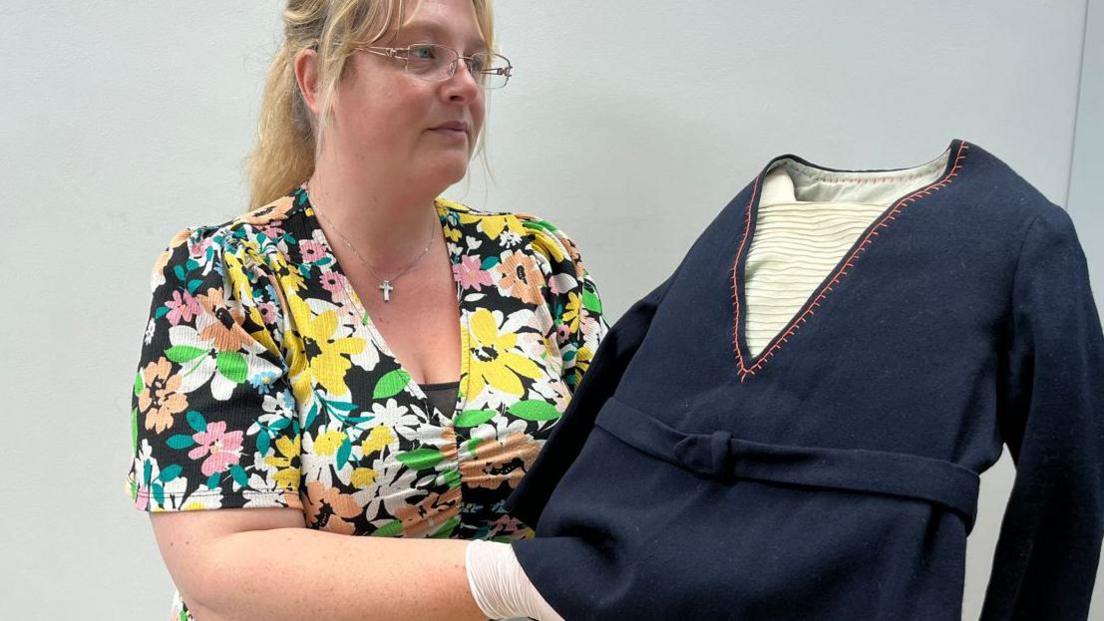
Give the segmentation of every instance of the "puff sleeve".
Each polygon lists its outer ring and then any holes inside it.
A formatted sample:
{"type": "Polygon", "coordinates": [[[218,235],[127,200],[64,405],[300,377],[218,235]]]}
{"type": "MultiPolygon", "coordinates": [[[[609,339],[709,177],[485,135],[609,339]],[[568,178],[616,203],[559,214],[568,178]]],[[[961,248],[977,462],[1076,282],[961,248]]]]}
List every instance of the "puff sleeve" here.
{"type": "Polygon", "coordinates": [[[271,272],[246,241],[231,228],[208,227],[179,233],[158,260],[152,275],[150,315],[132,391],[132,460],[126,486],[138,510],[169,511],[241,507],[302,507],[298,494],[299,478],[300,428],[281,347],[283,312],[271,272]]]}

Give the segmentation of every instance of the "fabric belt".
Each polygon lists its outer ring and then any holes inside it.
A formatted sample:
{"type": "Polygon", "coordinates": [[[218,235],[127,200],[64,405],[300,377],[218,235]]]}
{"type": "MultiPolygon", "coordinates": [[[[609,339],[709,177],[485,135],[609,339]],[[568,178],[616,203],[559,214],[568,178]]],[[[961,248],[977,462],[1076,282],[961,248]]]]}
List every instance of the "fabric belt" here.
{"type": "Polygon", "coordinates": [[[859,449],[844,449],[759,443],[735,438],[730,431],[719,430],[709,434],[691,434],[680,431],[614,398],[609,398],[598,415],[596,425],[641,452],[683,468],[725,483],[746,479],[798,486],[862,492],[917,499],[938,504],[952,510],[963,519],[969,532],[975,520],[980,475],[967,468],[945,460],[909,454],[859,449]]]}

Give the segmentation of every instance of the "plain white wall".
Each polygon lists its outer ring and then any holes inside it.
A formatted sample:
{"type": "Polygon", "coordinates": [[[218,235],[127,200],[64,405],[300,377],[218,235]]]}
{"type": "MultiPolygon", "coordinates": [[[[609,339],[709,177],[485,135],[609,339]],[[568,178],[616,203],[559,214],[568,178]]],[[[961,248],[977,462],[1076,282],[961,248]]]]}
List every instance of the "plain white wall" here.
{"type": "MultiPolygon", "coordinates": [[[[577,240],[604,296],[611,320],[671,271],[698,233],[771,157],[788,151],[833,167],[892,167],[919,164],[940,153],[952,137],[968,138],[1003,158],[1056,203],[1069,205],[1090,259],[1100,303],[1104,232],[1098,207],[1101,185],[1102,36],[1100,3],[1059,0],[898,3],[865,0],[842,3],[605,0],[498,1],[501,46],[519,70],[508,88],[492,95],[488,154],[496,181],[490,184],[476,164],[472,178],[447,193],[476,207],[537,213],[558,224],[577,240]],[[1077,97],[1087,13],[1090,17],[1083,65],[1090,73],[1077,97]]],[[[0,39],[0,82],[4,88],[0,130],[4,225],[0,256],[4,304],[0,305],[1,386],[6,404],[0,533],[0,618],[157,619],[166,615],[171,588],[144,515],[130,508],[122,483],[129,461],[129,393],[147,310],[149,268],[172,234],[184,226],[225,220],[241,210],[246,194],[240,166],[252,140],[263,74],[279,33],[280,3],[194,1],[187,3],[66,3],[55,1],[0,6],[8,35],[0,39]]],[[[965,618],[977,618],[1012,470],[1006,459],[984,476],[979,519],[969,547],[965,618]]],[[[1104,618],[1099,594],[1092,618],[1104,618]]]]}

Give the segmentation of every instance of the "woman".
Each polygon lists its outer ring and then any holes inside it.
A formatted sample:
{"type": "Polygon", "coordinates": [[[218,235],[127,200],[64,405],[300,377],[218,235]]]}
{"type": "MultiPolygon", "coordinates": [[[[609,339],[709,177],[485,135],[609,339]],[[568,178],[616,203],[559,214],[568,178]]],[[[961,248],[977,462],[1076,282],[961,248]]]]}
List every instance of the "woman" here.
{"type": "Polygon", "coordinates": [[[482,0],[290,0],[285,15],[285,41],[270,70],[252,172],[254,210],[226,224],[186,230],[176,236],[154,270],[151,315],[134,390],[131,492],[138,507],[152,512],[154,534],[178,590],[173,618],[356,619],[557,617],[526,580],[506,542],[529,535],[529,529],[505,513],[503,503],[533,461],[607,329],[596,291],[571,240],[554,226],[530,215],[482,213],[436,197],[464,176],[483,127],[486,89],[504,86],[513,67],[493,53],[491,8],[482,0]]]}

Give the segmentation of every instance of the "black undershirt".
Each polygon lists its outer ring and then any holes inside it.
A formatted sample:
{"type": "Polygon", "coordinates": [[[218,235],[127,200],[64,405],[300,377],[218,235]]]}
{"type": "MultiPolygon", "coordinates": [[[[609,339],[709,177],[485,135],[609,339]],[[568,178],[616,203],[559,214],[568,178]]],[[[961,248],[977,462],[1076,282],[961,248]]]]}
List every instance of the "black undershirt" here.
{"type": "Polygon", "coordinates": [[[422,390],[426,395],[431,403],[435,408],[443,413],[446,418],[452,418],[455,412],[456,403],[458,395],[459,381],[431,384],[419,384],[422,390]]]}

